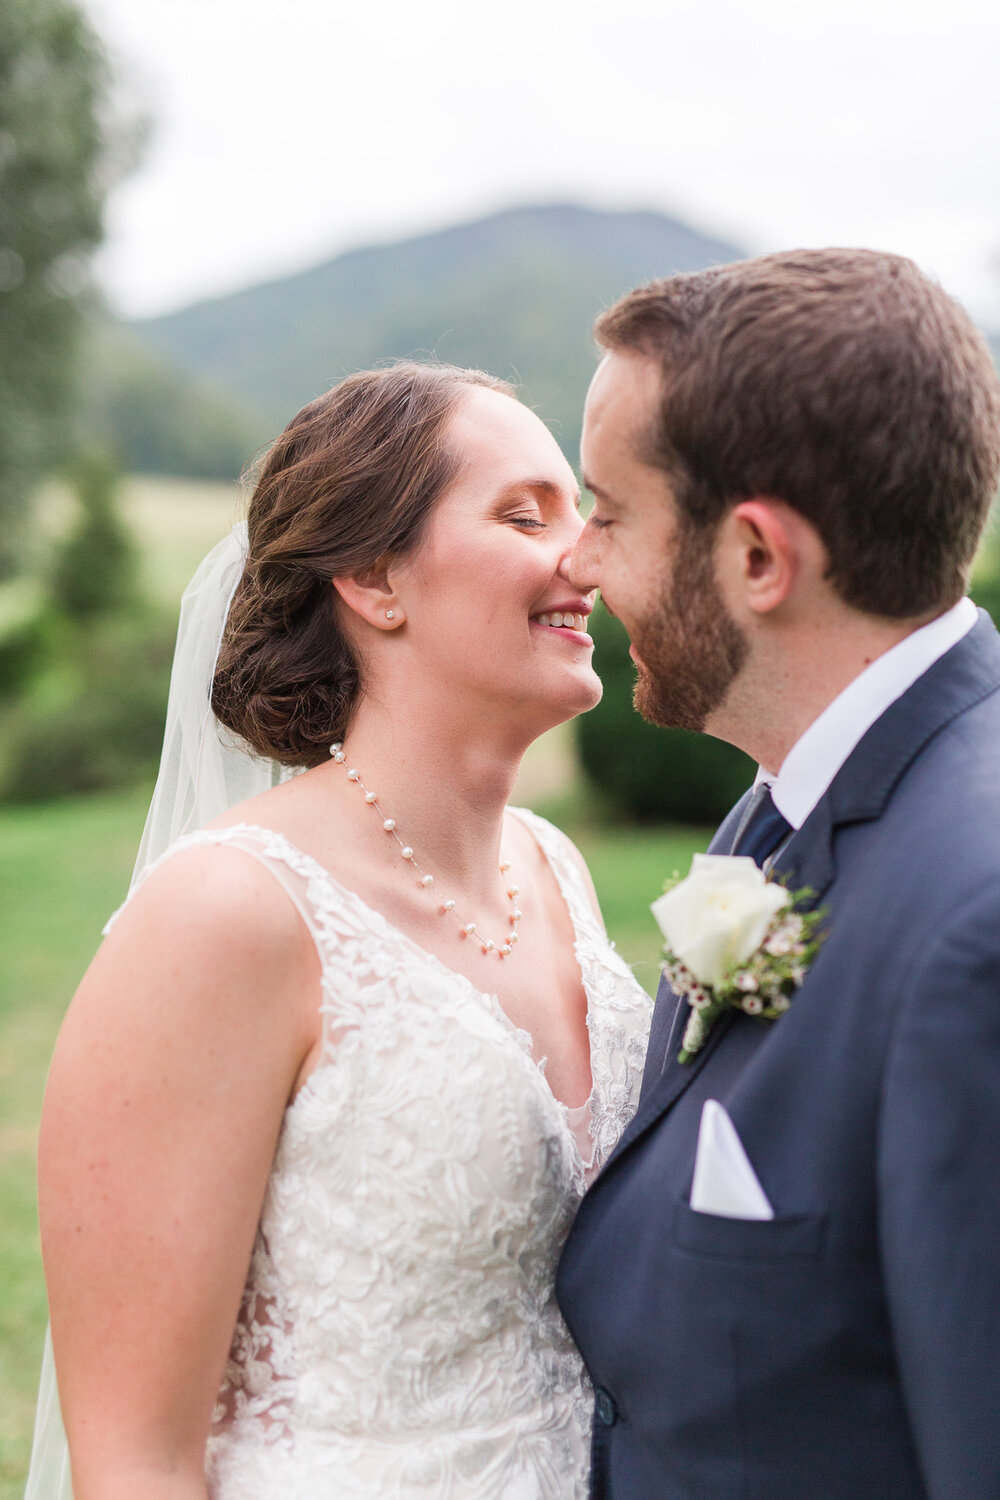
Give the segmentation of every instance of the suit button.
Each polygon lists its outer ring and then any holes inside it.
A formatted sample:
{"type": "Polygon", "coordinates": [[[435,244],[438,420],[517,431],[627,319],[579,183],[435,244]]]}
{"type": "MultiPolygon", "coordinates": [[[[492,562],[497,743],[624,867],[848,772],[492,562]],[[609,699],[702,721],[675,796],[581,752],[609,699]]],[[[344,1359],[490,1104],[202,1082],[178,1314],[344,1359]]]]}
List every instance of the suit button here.
{"type": "Polygon", "coordinates": [[[615,1402],[611,1395],[606,1389],[599,1387],[595,1390],[595,1410],[597,1418],[602,1425],[609,1427],[615,1424],[618,1414],[615,1402]]]}

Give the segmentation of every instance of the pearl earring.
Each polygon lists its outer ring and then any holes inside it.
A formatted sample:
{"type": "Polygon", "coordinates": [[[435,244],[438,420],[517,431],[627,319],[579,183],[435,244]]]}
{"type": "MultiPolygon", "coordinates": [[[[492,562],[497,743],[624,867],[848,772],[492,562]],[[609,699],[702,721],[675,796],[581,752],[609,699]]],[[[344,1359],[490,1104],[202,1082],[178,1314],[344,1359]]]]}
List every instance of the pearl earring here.
{"type": "Polygon", "coordinates": [[[395,614],[394,610],[389,609],[385,611],[386,615],[386,619],[391,621],[395,618],[395,614]]]}

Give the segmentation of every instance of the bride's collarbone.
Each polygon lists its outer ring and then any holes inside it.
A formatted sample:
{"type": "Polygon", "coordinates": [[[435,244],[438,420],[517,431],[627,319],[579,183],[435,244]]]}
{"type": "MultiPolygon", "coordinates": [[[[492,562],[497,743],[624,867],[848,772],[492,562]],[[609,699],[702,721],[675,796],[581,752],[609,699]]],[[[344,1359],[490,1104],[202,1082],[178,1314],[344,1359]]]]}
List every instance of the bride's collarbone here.
{"type": "Polygon", "coordinates": [[[495,996],[512,1024],[530,1033],[543,1054],[567,1047],[566,1028],[575,1028],[585,1038],[586,998],[574,949],[575,933],[561,899],[556,908],[544,887],[519,892],[518,901],[524,914],[518,922],[517,940],[506,957],[498,952],[510,932],[509,909],[498,903],[485,915],[459,893],[454,910],[442,911],[444,897],[414,885],[413,891],[382,871],[355,869],[353,881],[342,882],[394,932],[448,970],[463,977],[478,993],[495,996]],[[465,918],[475,922],[475,933],[463,935],[465,918]],[[494,947],[484,952],[480,938],[489,940],[494,947]]]}
{"type": "Polygon", "coordinates": [[[313,820],[293,819],[281,818],[283,836],[323,867],[329,876],[387,926],[389,936],[414,945],[481,993],[496,996],[511,1023],[532,1035],[536,1052],[578,1051],[585,1036],[586,999],[574,950],[576,932],[553,871],[530,831],[511,815],[504,825],[504,850],[512,865],[507,879],[518,886],[516,905],[524,914],[517,922],[517,939],[509,955],[501,958],[498,950],[509,938],[511,904],[501,884],[488,911],[458,888],[445,890],[446,881],[436,875],[430,888],[421,886],[416,872],[396,862],[388,863],[370,846],[363,827],[340,824],[340,839],[326,839],[313,820]],[[479,937],[492,941],[493,949],[484,953],[479,937]],[[476,932],[463,936],[463,927],[474,922],[476,932]],[[455,901],[452,909],[441,909],[449,899],[455,901]]]}
{"type": "Polygon", "coordinates": [[[508,944],[511,926],[508,908],[498,906],[485,914],[459,895],[452,910],[442,910],[444,899],[420,890],[405,893],[378,882],[372,889],[358,895],[395,929],[446,967],[468,979],[474,987],[520,1007],[559,991],[579,989],[579,971],[573,956],[572,940],[552,930],[541,910],[526,907],[509,955],[501,955],[500,948],[508,944]],[[476,930],[470,934],[464,930],[471,922],[476,930]],[[484,952],[483,940],[493,945],[484,952]]]}

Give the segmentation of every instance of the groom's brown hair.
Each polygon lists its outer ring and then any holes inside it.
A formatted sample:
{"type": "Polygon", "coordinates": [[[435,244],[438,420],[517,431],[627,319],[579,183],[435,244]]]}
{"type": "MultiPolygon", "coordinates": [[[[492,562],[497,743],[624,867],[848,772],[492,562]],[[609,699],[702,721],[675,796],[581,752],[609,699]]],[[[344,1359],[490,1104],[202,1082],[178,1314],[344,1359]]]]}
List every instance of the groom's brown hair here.
{"type": "Polygon", "coordinates": [[[829,575],[844,601],[863,611],[890,617],[912,617],[947,606],[961,597],[1000,473],[1000,385],[987,345],[964,311],[907,258],[868,250],[826,249],[775,254],[650,283],[626,295],[594,325],[598,343],[608,351],[632,350],[658,359],[663,375],[661,406],[643,458],[668,472],[682,516],[693,527],[711,533],[732,504],[755,495],[780,498],[814,524],[829,554],[829,575]]]}

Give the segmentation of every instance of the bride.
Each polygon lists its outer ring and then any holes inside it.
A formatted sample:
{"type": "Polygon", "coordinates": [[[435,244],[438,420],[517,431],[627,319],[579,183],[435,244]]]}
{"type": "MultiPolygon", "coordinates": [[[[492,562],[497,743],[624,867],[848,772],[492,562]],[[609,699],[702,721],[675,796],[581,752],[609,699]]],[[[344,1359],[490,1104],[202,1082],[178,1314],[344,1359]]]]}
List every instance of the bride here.
{"type": "MultiPolygon", "coordinates": [[[[39,1142],[40,1212],[55,1362],[76,1500],[425,1500],[565,1500],[585,1494],[591,1406],[581,1363],[553,1300],[556,1258],[587,1179],[611,1150],[636,1105],[650,1004],[607,940],[579,854],[549,823],[506,805],[524,749],[545,730],[593,706],[601,695],[585,623],[594,599],[571,586],[565,566],[581,527],[574,475],[545,426],[497,380],[448,367],[405,364],[351,377],[301,411],[269,451],[250,502],[247,526],[206,561],[186,599],[174,669],[164,759],[134,887],[73,1000],[54,1055],[39,1142]]],[[[43,1433],[28,1495],[51,1500],[70,1491],[43,1433]]]]}

